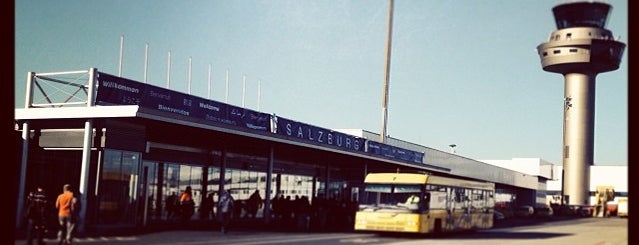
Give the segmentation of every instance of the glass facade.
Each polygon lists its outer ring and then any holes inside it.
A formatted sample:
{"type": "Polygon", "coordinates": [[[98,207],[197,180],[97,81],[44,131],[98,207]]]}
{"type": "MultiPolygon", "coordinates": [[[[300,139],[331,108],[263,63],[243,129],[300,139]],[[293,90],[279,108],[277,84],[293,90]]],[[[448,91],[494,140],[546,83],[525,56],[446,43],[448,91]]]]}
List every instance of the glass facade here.
{"type": "MultiPolygon", "coordinates": [[[[140,153],[109,149],[104,149],[103,167],[99,171],[99,183],[97,187],[98,217],[97,224],[138,224],[162,220],[172,220],[168,208],[171,195],[180,196],[187,186],[191,186],[193,199],[195,203],[195,214],[189,219],[201,219],[199,210],[202,200],[210,193],[215,193],[214,199],[216,203],[221,182],[221,168],[214,166],[206,167],[173,162],[143,161],[140,153]]],[[[271,180],[271,191],[266,195],[267,173],[249,169],[227,168],[224,174],[224,187],[242,207],[252,194],[257,190],[263,200],[276,198],[276,193],[285,198],[289,197],[294,200],[304,197],[311,201],[315,195],[324,195],[325,184],[316,182],[318,178],[311,176],[291,174],[273,174],[271,180]]],[[[334,181],[329,186],[328,198],[341,199],[346,182],[334,181]]],[[[262,205],[255,217],[263,217],[264,209],[262,205]]],[[[245,217],[246,213],[245,209],[240,209],[238,215],[245,217]]]]}

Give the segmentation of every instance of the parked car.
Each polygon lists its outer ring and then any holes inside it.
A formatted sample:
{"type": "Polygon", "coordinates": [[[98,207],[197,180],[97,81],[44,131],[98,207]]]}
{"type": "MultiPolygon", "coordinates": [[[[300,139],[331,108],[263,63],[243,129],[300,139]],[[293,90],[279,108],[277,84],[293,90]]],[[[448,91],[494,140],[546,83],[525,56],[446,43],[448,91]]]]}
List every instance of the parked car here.
{"type": "Polygon", "coordinates": [[[534,208],[534,216],[538,218],[545,218],[552,217],[554,213],[553,209],[547,206],[538,206],[534,208]]]}
{"type": "Polygon", "coordinates": [[[518,217],[530,217],[534,215],[534,209],[532,206],[528,205],[518,207],[515,211],[515,216],[518,217]]]}
{"type": "Polygon", "coordinates": [[[497,210],[494,210],[494,217],[493,215],[494,221],[504,220],[505,219],[505,215],[501,212],[497,210]]]}

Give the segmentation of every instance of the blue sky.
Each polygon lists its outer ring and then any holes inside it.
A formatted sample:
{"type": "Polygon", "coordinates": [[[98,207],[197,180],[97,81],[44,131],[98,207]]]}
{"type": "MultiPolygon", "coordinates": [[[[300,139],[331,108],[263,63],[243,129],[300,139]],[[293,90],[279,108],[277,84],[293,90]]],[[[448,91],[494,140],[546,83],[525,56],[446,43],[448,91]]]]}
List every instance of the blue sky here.
{"type": "MultiPolygon", "coordinates": [[[[148,43],[147,83],[166,87],[168,54],[171,58],[170,89],[187,93],[189,62],[191,58],[191,94],[208,98],[208,69],[212,66],[211,99],[232,104],[262,111],[321,127],[334,129],[357,128],[377,133],[381,131],[382,119],[381,105],[383,89],[388,0],[346,0],[334,1],[306,0],[168,1],[23,0],[15,2],[15,36],[16,108],[24,107],[26,72],[76,71],[94,67],[103,72],[118,75],[121,36],[123,41],[122,77],[143,82],[145,47],[148,43]],[[229,73],[228,100],[225,82],[227,69],[229,73]],[[244,76],[247,85],[243,93],[244,76]]],[[[555,164],[561,164],[564,77],[559,74],[543,72],[536,49],[556,29],[551,8],[567,1],[551,0],[428,0],[395,0],[394,11],[387,132],[392,137],[448,152],[448,145],[457,144],[456,154],[475,159],[541,158],[555,164]]],[[[626,48],[620,69],[596,76],[595,165],[628,165],[628,61],[626,48]]],[[[627,1],[609,0],[613,8],[606,27],[624,43],[628,40],[627,1]]]]}

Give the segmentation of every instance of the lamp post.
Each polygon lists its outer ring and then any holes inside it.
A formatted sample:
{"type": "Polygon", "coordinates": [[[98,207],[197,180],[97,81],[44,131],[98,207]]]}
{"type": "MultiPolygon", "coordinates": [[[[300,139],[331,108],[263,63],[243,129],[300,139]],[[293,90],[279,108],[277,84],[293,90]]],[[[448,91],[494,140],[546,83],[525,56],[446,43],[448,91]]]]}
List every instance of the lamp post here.
{"type": "Polygon", "coordinates": [[[382,108],[382,127],[380,135],[380,143],[386,143],[387,125],[387,119],[388,95],[390,67],[391,49],[392,31],[393,9],[394,4],[393,0],[389,0],[388,18],[387,29],[387,40],[386,53],[384,79],[383,89],[382,108]]]}

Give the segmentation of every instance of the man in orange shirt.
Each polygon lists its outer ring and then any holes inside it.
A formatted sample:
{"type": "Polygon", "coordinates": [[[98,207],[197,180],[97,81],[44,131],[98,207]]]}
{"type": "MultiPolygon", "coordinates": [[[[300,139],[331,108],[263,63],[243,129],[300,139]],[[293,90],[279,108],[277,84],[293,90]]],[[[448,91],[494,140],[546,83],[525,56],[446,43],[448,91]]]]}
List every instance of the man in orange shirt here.
{"type": "Polygon", "coordinates": [[[76,221],[76,217],[79,205],[77,199],[74,195],[69,184],[65,184],[63,187],[63,192],[57,198],[55,205],[56,209],[58,209],[58,216],[59,220],[60,228],[58,235],[59,244],[71,244],[72,240],[73,233],[76,221]]]}

